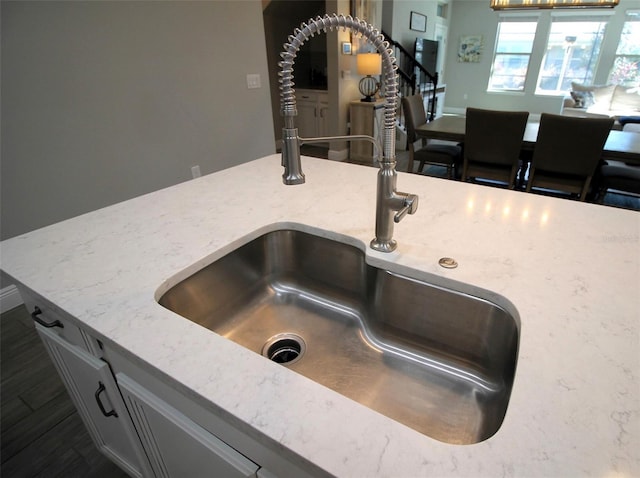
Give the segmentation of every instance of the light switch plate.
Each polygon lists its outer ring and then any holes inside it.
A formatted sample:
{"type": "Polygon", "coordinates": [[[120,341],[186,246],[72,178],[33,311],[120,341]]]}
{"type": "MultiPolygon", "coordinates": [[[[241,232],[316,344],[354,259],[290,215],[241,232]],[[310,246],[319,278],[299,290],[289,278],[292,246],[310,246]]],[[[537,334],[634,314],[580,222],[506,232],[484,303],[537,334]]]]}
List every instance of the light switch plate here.
{"type": "Polygon", "coordinates": [[[259,74],[247,74],[247,88],[250,89],[256,89],[261,88],[261,79],[259,74]]]}

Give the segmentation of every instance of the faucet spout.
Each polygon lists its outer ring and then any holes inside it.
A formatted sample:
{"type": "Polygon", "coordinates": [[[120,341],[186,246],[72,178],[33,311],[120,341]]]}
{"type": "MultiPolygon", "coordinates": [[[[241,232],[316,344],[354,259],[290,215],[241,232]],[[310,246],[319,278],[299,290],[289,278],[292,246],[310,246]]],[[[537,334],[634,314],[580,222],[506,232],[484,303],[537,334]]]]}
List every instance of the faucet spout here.
{"type": "MultiPolygon", "coordinates": [[[[384,127],[382,148],[383,152],[378,175],[376,209],[376,234],[370,245],[375,250],[382,252],[392,252],[397,246],[396,241],[392,239],[394,222],[398,222],[407,214],[414,214],[418,206],[417,195],[396,192],[395,147],[395,137],[397,97],[397,66],[393,53],[383,35],[370,24],[353,17],[333,14],[311,19],[296,28],[285,44],[280,65],[281,113],[284,117],[282,153],[282,164],[284,168],[283,182],[288,185],[305,183],[305,178],[301,168],[300,145],[307,140],[300,138],[294,124],[294,119],[297,115],[293,76],[293,66],[296,55],[303,43],[316,34],[325,32],[329,29],[340,28],[347,29],[366,38],[382,56],[385,103],[384,127]]],[[[323,140],[343,138],[345,137],[323,138],[323,140]]]]}
{"type": "Polygon", "coordinates": [[[284,167],[283,180],[284,184],[288,185],[303,184],[305,181],[305,177],[302,171],[300,153],[300,140],[297,128],[283,128],[282,159],[282,166],[284,167]]]}

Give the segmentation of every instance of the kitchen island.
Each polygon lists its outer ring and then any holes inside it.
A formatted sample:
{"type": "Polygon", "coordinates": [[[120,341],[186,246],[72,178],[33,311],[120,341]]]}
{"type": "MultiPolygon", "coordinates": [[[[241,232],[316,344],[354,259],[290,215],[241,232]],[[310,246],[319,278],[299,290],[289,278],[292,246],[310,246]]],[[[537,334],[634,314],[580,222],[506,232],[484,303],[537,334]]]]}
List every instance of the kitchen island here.
{"type": "Polygon", "coordinates": [[[216,414],[244,435],[312,475],[367,477],[464,476],[640,476],[640,215],[636,212],[402,173],[398,177],[398,189],[420,195],[420,209],[394,227],[399,249],[386,255],[368,248],[374,229],[377,169],[303,157],[306,185],[283,186],[279,156],[273,155],[96,211],[4,241],[1,245],[2,269],[23,290],[32,291],[56,309],[73,318],[91,336],[216,414]],[[288,227],[346,241],[365,250],[369,264],[402,274],[490,297],[517,310],[520,323],[519,353],[514,385],[503,425],[493,437],[473,445],[451,445],[434,440],[266,359],[158,305],[159,296],[175,283],[262,233],[288,227]],[[460,266],[446,270],[437,264],[441,257],[453,257],[460,266]]]}

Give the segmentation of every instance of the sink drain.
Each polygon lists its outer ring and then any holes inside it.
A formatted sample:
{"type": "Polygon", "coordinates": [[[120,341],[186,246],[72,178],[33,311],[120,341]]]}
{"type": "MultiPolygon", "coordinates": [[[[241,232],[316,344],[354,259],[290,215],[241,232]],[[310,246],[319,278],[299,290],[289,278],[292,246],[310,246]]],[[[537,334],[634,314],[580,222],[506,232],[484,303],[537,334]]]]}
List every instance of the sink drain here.
{"type": "Polygon", "coordinates": [[[264,345],[262,349],[262,355],[277,363],[284,364],[292,364],[301,358],[306,349],[306,345],[303,339],[298,335],[290,333],[282,333],[271,337],[264,345]]]}

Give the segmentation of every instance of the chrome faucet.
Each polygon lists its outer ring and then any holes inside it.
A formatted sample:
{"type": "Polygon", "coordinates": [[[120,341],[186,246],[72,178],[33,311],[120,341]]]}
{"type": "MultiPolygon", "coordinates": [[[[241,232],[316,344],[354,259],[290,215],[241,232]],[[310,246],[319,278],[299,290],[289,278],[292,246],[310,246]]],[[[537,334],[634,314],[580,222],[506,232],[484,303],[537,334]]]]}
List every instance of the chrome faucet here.
{"type": "Polygon", "coordinates": [[[282,59],[280,64],[281,113],[284,117],[282,153],[282,164],[284,168],[283,181],[286,185],[302,184],[306,180],[301,168],[300,151],[300,144],[332,140],[342,140],[365,139],[373,142],[383,153],[377,180],[376,219],[375,236],[369,246],[377,251],[392,252],[398,246],[393,237],[394,222],[399,222],[407,214],[414,214],[418,207],[418,196],[396,191],[395,129],[397,98],[397,66],[393,53],[383,35],[370,24],[350,16],[328,14],[305,22],[290,35],[281,55],[282,59]],[[316,34],[341,27],[350,30],[366,38],[382,56],[385,111],[383,144],[381,149],[375,139],[368,136],[341,136],[317,138],[300,138],[293,120],[297,114],[293,77],[293,66],[296,55],[303,43],[316,34]]]}

